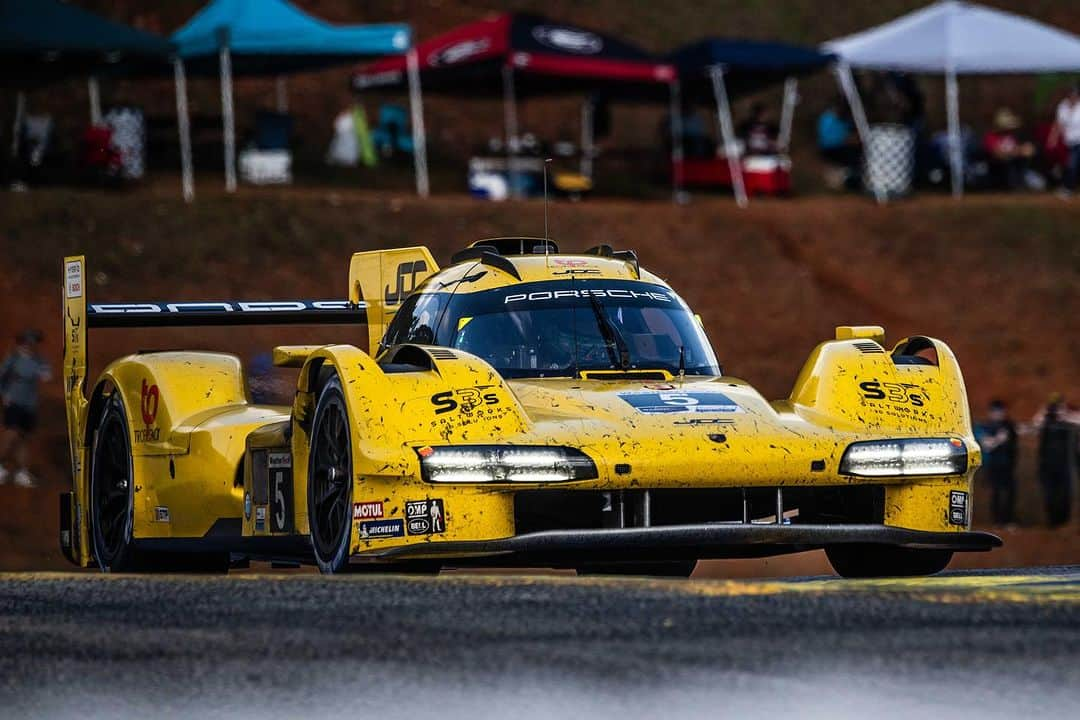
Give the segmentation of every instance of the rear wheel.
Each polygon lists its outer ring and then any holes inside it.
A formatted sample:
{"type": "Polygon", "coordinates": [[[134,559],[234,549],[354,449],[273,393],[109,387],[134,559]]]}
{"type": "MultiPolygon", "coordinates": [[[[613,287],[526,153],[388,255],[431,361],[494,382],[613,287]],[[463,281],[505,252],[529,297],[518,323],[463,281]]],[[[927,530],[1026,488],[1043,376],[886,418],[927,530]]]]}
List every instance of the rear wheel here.
{"type": "Polygon", "coordinates": [[[696,561],[643,562],[611,563],[601,563],[582,565],[577,568],[577,574],[581,576],[604,575],[616,575],[689,578],[696,566],[696,561]]]}
{"type": "Polygon", "coordinates": [[[826,554],[837,575],[847,578],[899,577],[923,576],[935,574],[944,570],[951,560],[953,552],[949,550],[929,550],[870,544],[851,544],[826,547],[826,554]]]}
{"type": "Polygon", "coordinates": [[[133,512],[133,472],[127,420],[119,393],[114,393],[107,401],[95,433],[91,457],[89,497],[90,495],[90,520],[93,552],[100,568],[106,572],[130,571],[137,567],[136,552],[132,542],[133,512]]]}
{"type": "Polygon", "coordinates": [[[326,383],[320,392],[312,425],[308,475],[308,504],[310,535],[316,561],[321,572],[328,574],[343,572],[347,569],[352,531],[352,486],[351,436],[346,406],[340,380],[335,373],[326,383]]]}

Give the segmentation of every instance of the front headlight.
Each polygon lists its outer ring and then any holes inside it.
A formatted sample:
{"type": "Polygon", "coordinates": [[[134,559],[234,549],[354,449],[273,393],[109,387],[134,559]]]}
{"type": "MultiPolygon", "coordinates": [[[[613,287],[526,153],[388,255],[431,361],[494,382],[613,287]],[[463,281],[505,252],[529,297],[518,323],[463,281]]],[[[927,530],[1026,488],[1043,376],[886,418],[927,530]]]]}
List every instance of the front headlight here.
{"type": "Polygon", "coordinates": [[[900,439],[852,443],[846,450],[840,464],[839,474],[865,477],[958,475],[966,472],[968,461],[967,448],[962,440],[956,438],[938,439],[900,439]]]}
{"type": "Polygon", "coordinates": [[[433,483],[543,483],[593,479],[598,477],[596,465],[587,455],[579,450],[566,447],[473,445],[463,446],[422,447],[417,450],[420,460],[423,480],[433,483]]]}

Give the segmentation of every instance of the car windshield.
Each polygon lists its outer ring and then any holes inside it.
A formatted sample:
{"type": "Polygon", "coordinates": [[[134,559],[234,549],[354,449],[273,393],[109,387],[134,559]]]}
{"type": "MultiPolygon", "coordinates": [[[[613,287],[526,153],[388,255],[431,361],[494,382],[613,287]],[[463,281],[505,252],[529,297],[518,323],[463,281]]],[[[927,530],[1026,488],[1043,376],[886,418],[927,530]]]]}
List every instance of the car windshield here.
{"type": "Polygon", "coordinates": [[[683,301],[668,288],[650,283],[576,279],[570,282],[552,281],[516,285],[480,292],[436,293],[414,296],[403,305],[387,334],[385,345],[409,342],[433,344],[460,349],[484,359],[505,377],[574,377],[582,371],[665,370],[673,374],[719,375],[718,363],[698,323],[683,301]]]}

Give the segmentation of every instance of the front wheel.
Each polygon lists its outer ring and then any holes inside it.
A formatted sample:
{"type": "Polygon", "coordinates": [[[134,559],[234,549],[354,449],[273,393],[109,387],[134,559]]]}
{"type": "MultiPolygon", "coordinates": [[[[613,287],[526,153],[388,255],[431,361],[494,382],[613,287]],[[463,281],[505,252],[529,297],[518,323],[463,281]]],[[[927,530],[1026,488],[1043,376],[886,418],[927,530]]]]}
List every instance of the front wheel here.
{"type": "Polygon", "coordinates": [[[837,574],[846,578],[903,577],[925,576],[935,574],[945,569],[951,560],[953,552],[949,550],[929,550],[870,544],[851,544],[826,547],[825,551],[830,563],[837,574]]]}
{"type": "Polygon", "coordinates": [[[310,535],[315,558],[321,572],[327,575],[347,571],[352,531],[352,486],[351,435],[344,395],[339,377],[335,373],[326,383],[320,392],[312,425],[309,458],[307,492],[310,535]]]}

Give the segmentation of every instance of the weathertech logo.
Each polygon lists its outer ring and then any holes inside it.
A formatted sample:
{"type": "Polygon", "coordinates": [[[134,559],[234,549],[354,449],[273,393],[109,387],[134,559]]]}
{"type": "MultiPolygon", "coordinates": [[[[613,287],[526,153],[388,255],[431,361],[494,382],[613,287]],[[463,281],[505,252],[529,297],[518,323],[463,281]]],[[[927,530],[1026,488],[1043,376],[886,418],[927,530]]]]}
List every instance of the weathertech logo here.
{"type": "Polygon", "coordinates": [[[353,519],[358,520],[377,519],[383,517],[383,503],[380,501],[369,501],[367,502],[354,503],[353,512],[353,519]]]}
{"type": "Polygon", "coordinates": [[[540,25],[532,29],[532,36],[541,44],[567,52],[578,54],[597,54],[603,49],[603,38],[593,33],[572,28],[546,25],[540,25]]]}

